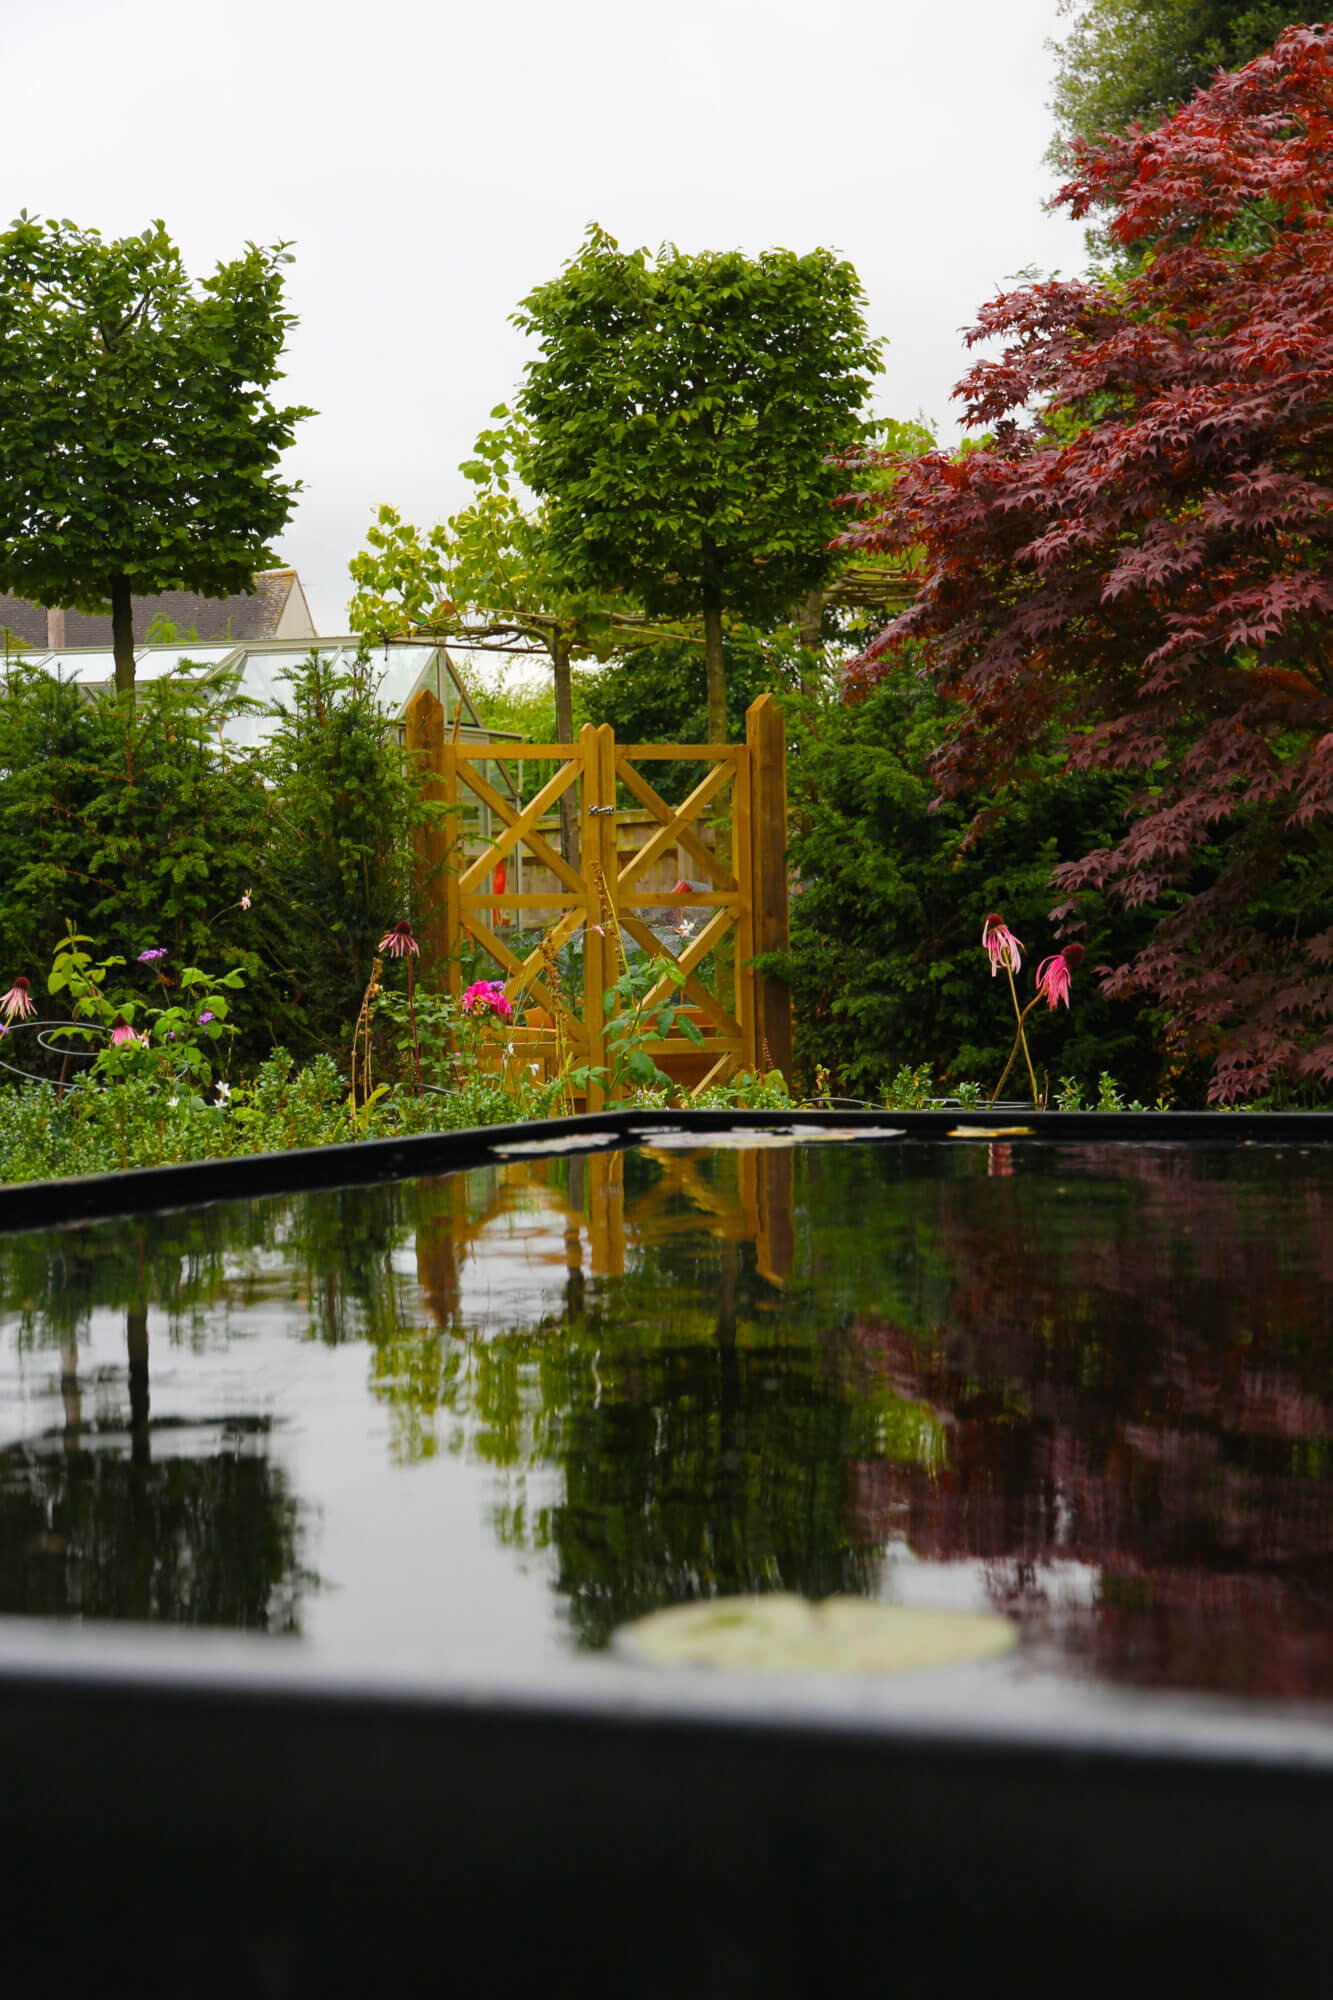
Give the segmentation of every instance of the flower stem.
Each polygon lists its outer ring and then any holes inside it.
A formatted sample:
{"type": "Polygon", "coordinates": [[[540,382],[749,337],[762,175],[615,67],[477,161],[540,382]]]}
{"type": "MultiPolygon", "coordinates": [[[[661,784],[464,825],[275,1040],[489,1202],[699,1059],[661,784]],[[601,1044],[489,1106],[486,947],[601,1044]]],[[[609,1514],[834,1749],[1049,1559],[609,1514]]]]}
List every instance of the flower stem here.
{"type": "Polygon", "coordinates": [[[1006,970],[1018,1026],[1017,1039],[1021,1045],[1029,1076],[1033,1097],[1034,1109],[1040,1109],[1040,1098],[1024,1030],[1025,1014],[1018,1000],[1012,967],[1006,957],[1006,970]]]}
{"type": "Polygon", "coordinates": [[[416,1088],[418,1097],[422,1096],[422,1081],[414,1000],[413,959],[409,952],[407,961],[409,1010],[412,1029],[416,1088]]]}
{"type": "Polygon", "coordinates": [[[1018,1056],[1024,1021],[1037,1005],[1040,995],[1025,1008],[1019,1020],[1019,1031],[1016,1036],[1003,1072],[988,1102],[993,1105],[996,1101],[1018,1056]]]}

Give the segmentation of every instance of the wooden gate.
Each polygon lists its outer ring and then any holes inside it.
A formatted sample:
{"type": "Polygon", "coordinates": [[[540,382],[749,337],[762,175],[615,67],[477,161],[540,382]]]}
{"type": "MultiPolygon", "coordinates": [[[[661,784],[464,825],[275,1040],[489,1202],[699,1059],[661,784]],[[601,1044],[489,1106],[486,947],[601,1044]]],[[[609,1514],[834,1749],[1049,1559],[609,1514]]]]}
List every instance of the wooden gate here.
{"type": "MultiPolygon", "coordinates": [[[[446,741],[438,701],[423,690],[407,710],[407,744],[419,759],[424,793],[447,809],[418,844],[418,897],[424,978],[456,996],[462,992],[462,952],[471,943],[499,970],[516,1011],[514,1059],[607,1069],[606,999],[621,975],[628,945],[678,966],[686,978],[679,995],[703,1037],[701,1049],[679,1033],[646,1045],[657,1064],[693,1093],[747,1070],[778,1068],[791,1080],[790,1019],[786,987],[755,972],[755,953],[786,949],[787,936],[785,749],[782,715],[767,694],[750,707],[744,745],[618,745],[609,726],[583,728],[577,744],[491,745],[446,741]],[[485,767],[501,758],[554,767],[531,801],[523,807],[486,777],[485,767]],[[546,821],[573,784],[580,792],[578,863],[566,862],[546,821]],[[681,805],[668,804],[642,768],[665,762],[696,764],[701,775],[681,805]],[[562,991],[553,975],[559,951],[582,934],[582,993],[562,991]],[[652,885],[674,854],[676,876],[689,881],[688,891],[652,885]],[[517,952],[501,933],[542,932],[517,952]],[[699,972],[709,958],[722,974],[709,989],[699,972]],[[521,857],[538,888],[522,886],[521,857]]],[[[644,1004],[654,1010],[675,995],[675,982],[664,973],[644,1004]]],[[[605,1092],[595,1079],[587,1091],[587,1109],[600,1109],[605,1092]]]]}

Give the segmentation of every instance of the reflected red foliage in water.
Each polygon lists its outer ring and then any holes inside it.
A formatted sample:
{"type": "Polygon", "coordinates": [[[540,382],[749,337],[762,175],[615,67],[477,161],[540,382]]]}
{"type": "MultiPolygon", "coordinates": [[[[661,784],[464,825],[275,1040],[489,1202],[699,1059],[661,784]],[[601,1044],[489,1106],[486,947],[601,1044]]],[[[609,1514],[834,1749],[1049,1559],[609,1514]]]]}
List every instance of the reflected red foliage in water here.
{"type": "Polygon", "coordinates": [[[902,1537],[919,1558],[985,1563],[990,1596],[1020,1620],[1032,1642],[1117,1680],[1286,1696],[1333,1697],[1333,1190],[1314,1182],[1282,1194],[1200,1177],[1190,1156],[1085,1149],[1061,1162],[1071,1176],[1119,1176],[1115,1227],[1061,1226],[1059,1184],[1043,1176],[989,1183],[990,1199],[977,1201],[977,1183],[941,1183],[932,1255],[948,1259],[948,1310],[928,1335],[867,1315],[848,1329],[849,1367],[934,1410],[947,1438],[945,1471],[866,1458],[849,1466],[851,1513],[867,1546],[902,1537]],[[1058,1586],[1063,1563],[1093,1571],[1091,1601],[1071,1605],[1058,1586]]]}

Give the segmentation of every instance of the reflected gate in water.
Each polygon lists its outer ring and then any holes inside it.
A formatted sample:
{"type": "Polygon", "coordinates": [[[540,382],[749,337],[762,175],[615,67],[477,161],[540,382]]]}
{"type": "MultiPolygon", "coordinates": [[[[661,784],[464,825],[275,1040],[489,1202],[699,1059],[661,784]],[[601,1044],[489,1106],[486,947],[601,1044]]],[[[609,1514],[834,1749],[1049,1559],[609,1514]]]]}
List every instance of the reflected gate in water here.
{"type": "Polygon", "coordinates": [[[397,1657],[512,1659],[557,1671],[571,1643],[602,1648],[628,1617],[726,1591],[855,1592],[901,1602],[1004,1610],[1022,1632],[1028,1668],[1140,1683],[1333,1698],[1333,1155],[1108,1146],[802,1146],[686,1151],[647,1144],[626,1150],[499,1163],[450,1177],[260,1200],[0,1239],[0,1608],[296,1632],[324,1658],[387,1642],[397,1657]]]}

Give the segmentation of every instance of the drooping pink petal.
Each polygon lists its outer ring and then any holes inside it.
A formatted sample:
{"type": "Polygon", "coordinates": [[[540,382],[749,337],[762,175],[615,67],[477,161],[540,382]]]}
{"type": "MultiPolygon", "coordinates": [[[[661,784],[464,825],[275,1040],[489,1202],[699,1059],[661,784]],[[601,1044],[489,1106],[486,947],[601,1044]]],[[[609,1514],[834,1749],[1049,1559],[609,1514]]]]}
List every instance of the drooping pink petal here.
{"type": "Polygon", "coordinates": [[[407,920],[402,920],[382,937],[377,948],[380,953],[399,958],[410,954],[419,956],[419,946],[413,935],[410,924],[407,920]]]}
{"type": "Polygon", "coordinates": [[[1082,945],[1074,943],[1041,962],[1036,975],[1037,993],[1046,999],[1049,1008],[1053,1010],[1061,1001],[1069,1010],[1070,1000],[1071,974],[1082,961],[1084,954],[1082,945]]]}
{"type": "Polygon", "coordinates": [[[8,991],[0,996],[0,1012],[7,1024],[17,1019],[31,1018],[35,1013],[35,1006],[31,999],[29,983],[26,977],[18,976],[8,991]]]}
{"type": "Polygon", "coordinates": [[[992,978],[1002,966],[1016,975],[1021,969],[1023,946],[997,913],[991,912],[985,918],[982,934],[982,945],[989,955],[992,978]]]}

